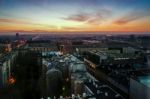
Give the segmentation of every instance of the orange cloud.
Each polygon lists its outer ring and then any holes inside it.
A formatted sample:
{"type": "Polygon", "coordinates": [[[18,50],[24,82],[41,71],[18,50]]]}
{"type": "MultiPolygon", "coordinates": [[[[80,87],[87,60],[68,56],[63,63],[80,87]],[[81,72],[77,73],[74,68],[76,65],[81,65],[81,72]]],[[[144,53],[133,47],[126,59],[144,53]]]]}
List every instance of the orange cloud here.
{"type": "MultiPolygon", "coordinates": [[[[4,31],[15,32],[48,32],[57,31],[61,32],[68,31],[70,32],[75,31],[150,31],[150,22],[148,18],[144,18],[146,20],[141,19],[143,20],[137,22],[133,22],[131,21],[134,21],[142,18],[145,16],[137,14],[137,12],[131,13],[124,16],[122,16],[116,20],[114,22],[105,24],[105,20],[107,20],[111,14],[111,12],[103,11],[99,11],[97,12],[92,14],[82,13],[77,14],[69,16],[65,18],[62,19],[65,19],[61,22],[65,22],[64,20],[79,22],[83,22],[85,24],[78,25],[70,24],[57,26],[47,24],[37,23],[33,22],[35,21],[14,19],[1,18],[0,21],[1,25],[0,26],[0,32],[4,31]],[[104,22],[104,24],[102,23],[101,25],[101,22],[104,22]],[[104,13],[106,14],[102,14],[102,12],[104,13]],[[131,24],[128,24],[129,23],[131,24]]],[[[112,19],[111,21],[113,21],[112,19]]]]}
{"type": "Polygon", "coordinates": [[[10,24],[10,23],[14,24],[25,25],[30,25],[43,27],[54,28],[56,28],[56,26],[46,24],[36,23],[31,21],[33,20],[22,20],[16,19],[4,18],[0,18],[0,23],[6,23],[10,24]]]}

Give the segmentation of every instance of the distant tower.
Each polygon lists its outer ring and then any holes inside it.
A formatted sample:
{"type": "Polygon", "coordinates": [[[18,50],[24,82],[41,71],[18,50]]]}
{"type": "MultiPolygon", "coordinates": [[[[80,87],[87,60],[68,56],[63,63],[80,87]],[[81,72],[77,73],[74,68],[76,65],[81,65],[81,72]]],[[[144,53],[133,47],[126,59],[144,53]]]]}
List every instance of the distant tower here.
{"type": "Polygon", "coordinates": [[[16,33],[16,40],[19,40],[19,33],[16,33]]]}

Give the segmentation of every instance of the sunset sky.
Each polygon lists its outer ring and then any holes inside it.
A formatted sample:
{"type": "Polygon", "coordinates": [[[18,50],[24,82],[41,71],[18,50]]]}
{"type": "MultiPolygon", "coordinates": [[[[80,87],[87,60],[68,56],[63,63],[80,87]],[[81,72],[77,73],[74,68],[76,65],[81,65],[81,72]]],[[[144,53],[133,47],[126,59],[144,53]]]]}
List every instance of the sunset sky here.
{"type": "Polygon", "coordinates": [[[47,32],[56,31],[60,32],[69,31],[120,31],[118,32],[127,31],[144,31],[142,32],[150,31],[150,0],[0,0],[0,32],[47,32]]]}

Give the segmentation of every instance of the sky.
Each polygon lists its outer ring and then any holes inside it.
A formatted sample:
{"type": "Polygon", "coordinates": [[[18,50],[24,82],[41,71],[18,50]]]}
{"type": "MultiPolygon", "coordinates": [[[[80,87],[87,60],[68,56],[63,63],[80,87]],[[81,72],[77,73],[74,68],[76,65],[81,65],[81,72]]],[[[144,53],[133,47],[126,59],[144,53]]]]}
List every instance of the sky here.
{"type": "Polygon", "coordinates": [[[93,31],[97,32],[101,31],[105,31],[130,32],[149,32],[150,30],[150,0],[0,0],[0,32],[52,32],[54,31],[59,32],[63,32],[67,31],[69,32],[82,31],[93,31]]]}

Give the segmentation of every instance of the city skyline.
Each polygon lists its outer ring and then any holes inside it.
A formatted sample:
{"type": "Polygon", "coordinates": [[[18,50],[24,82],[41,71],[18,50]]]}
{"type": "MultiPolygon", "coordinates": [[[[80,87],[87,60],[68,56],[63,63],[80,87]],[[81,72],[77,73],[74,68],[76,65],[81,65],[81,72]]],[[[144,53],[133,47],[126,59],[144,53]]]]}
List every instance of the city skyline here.
{"type": "Polygon", "coordinates": [[[149,4],[150,6],[150,1],[148,0],[0,0],[0,32],[30,32],[34,33],[41,32],[72,32],[81,31],[79,32],[92,31],[97,32],[102,31],[100,32],[104,31],[129,32],[149,32],[150,30],[149,25],[150,27],[150,15],[149,11],[150,9],[149,4]]]}

